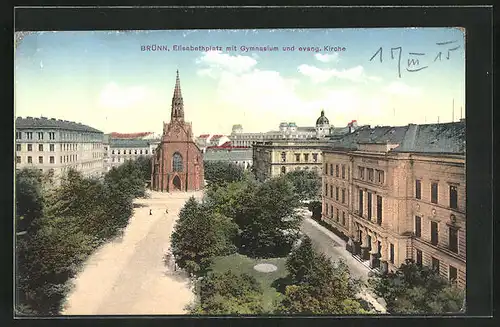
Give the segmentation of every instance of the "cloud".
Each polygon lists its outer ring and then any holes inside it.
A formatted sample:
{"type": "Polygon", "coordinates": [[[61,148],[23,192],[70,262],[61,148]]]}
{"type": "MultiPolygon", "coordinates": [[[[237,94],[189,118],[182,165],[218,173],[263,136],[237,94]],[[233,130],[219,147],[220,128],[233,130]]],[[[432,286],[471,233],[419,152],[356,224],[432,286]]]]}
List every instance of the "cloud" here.
{"type": "Polygon", "coordinates": [[[237,74],[249,71],[257,64],[257,60],[251,57],[239,55],[233,56],[223,53],[220,51],[209,51],[204,53],[195,63],[206,66],[206,68],[199,70],[197,74],[203,75],[214,76],[222,71],[228,71],[237,74]]]}
{"type": "Polygon", "coordinates": [[[395,81],[388,85],[384,90],[385,92],[396,95],[402,95],[415,96],[421,94],[421,90],[418,88],[412,87],[400,81],[395,81]]]}
{"type": "Polygon", "coordinates": [[[126,109],[132,107],[142,101],[148,98],[149,94],[148,90],[144,87],[140,86],[122,87],[113,82],[111,82],[104,87],[100,94],[99,99],[99,106],[101,107],[113,109],[126,109]]]}
{"type": "MultiPolygon", "coordinates": [[[[349,121],[363,115],[367,107],[378,110],[378,103],[369,96],[365,96],[355,87],[332,90],[327,88],[318,90],[318,94],[309,98],[299,96],[300,80],[283,76],[280,72],[269,70],[261,70],[256,68],[252,61],[246,59],[251,57],[235,56],[219,53],[211,53],[209,62],[206,55],[201,56],[205,60],[198,60],[199,69],[198,73],[217,81],[217,87],[214,105],[218,107],[218,114],[229,124],[242,123],[246,131],[260,131],[273,130],[277,128],[276,123],[283,120],[294,121],[300,126],[312,126],[323,108],[332,124],[343,126],[349,121]],[[234,62],[236,57],[241,65],[237,70],[233,64],[227,64],[218,66],[216,75],[210,65],[217,61],[234,62]]],[[[368,79],[361,66],[342,71],[332,70],[322,70],[312,66],[302,65],[302,73],[320,81],[325,81],[334,76],[355,81],[368,79]]],[[[218,128],[229,129],[221,124],[218,128]]]]}
{"type": "Polygon", "coordinates": [[[338,62],[339,60],[339,55],[338,53],[328,54],[323,54],[317,53],[316,55],[315,53],[315,58],[320,61],[325,63],[334,62],[338,62]]]}
{"type": "Polygon", "coordinates": [[[340,70],[336,69],[323,69],[309,65],[303,64],[298,67],[299,74],[300,73],[311,78],[314,83],[322,83],[327,81],[334,77],[336,78],[349,80],[355,82],[359,82],[364,81],[368,78],[366,75],[362,66],[358,66],[348,69],[344,69],[340,70]]]}

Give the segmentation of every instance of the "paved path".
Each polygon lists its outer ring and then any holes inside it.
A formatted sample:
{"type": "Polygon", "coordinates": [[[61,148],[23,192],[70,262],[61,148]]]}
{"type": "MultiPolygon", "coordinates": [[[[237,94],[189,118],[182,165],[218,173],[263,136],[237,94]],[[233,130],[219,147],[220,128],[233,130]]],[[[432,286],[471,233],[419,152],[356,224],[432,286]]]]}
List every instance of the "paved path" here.
{"type": "MultiPolygon", "coordinates": [[[[345,248],[345,242],[335,234],[312,219],[305,217],[300,230],[310,237],[314,247],[319,251],[325,254],[333,260],[343,259],[348,266],[352,276],[366,282],[368,279],[368,273],[370,270],[360,262],[353,257],[345,248]]],[[[376,298],[366,287],[362,287],[360,295],[363,299],[371,303],[377,311],[385,313],[386,309],[378,302],[376,298]]]]}
{"type": "Polygon", "coordinates": [[[87,261],[81,273],[76,277],[73,292],[69,294],[63,315],[120,315],[163,314],[184,314],[186,305],[193,301],[193,295],[186,277],[170,271],[163,263],[163,256],[170,243],[170,236],[179,212],[187,199],[194,195],[198,200],[203,196],[201,192],[167,194],[167,193],[151,192],[151,199],[139,199],[134,202],[144,206],[136,208],[123,237],[107,244],[96,251],[87,261]],[[151,208],[153,215],[148,215],[151,208]],[[169,211],[167,215],[165,211],[167,207],[169,211]]]}

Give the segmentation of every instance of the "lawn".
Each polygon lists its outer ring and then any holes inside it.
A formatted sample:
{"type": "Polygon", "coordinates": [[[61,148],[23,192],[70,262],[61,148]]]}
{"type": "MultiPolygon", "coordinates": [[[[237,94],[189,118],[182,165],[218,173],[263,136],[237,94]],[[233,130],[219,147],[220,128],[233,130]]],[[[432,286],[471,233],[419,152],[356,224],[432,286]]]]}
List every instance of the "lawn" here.
{"type": "Polygon", "coordinates": [[[266,311],[272,309],[274,300],[278,298],[281,294],[271,285],[276,280],[285,277],[287,273],[285,265],[286,258],[254,259],[248,257],[240,254],[233,254],[233,255],[215,258],[211,268],[212,272],[225,272],[230,270],[234,273],[244,274],[245,273],[254,277],[260,282],[264,293],[264,308],[266,311]],[[278,269],[273,272],[265,273],[256,271],[253,267],[261,263],[265,263],[274,264],[278,269]]]}

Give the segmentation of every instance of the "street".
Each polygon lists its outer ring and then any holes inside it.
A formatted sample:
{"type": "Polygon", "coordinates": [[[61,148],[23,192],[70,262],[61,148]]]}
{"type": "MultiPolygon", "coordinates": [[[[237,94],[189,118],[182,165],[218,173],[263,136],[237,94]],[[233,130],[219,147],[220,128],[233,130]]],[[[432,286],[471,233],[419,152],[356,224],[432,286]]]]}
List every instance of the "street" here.
{"type": "Polygon", "coordinates": [[[151,198],[135,200],[136,208],[123,237],[106,244],[92,255],[87,261],[81,273],[76,277],[74,290],[69,294],[63,315],[118,315],[163,314],[185,314],[185,306],[192,301],[193,295],[186,277],[168,270],[163,261],[163,256],[170,244],[170,236],[176,219],[180,210],[188,198],[193,195],[197,198],[201,198],[201,193],[169,193],[151,192],[151,198]]]}

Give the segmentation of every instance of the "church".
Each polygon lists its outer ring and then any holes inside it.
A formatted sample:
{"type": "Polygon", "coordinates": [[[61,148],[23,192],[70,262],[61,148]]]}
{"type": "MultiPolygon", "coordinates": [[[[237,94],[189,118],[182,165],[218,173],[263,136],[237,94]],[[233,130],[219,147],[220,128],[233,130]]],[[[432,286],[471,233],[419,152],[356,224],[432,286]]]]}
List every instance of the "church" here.
{"type": "Polygon", "coordinates": [[[171,118],[169,123],[163,123],[163,132],[160,143],[154,153],[152,160],[152,170],[151,189],[155,191],[167,192],[184,191],[195,191],[203,189],[204,183],[204,178],[203,157],[201,151],[194,141],[191,123],[184,120],[184,108],[179,76],[179,72],[177,71],[176,81],[171,106],[171,118]]]}

